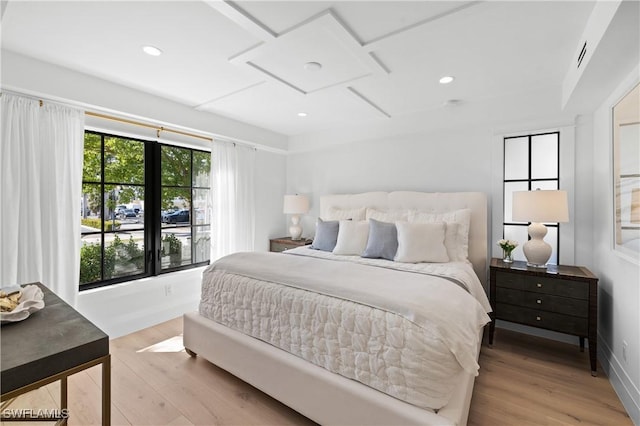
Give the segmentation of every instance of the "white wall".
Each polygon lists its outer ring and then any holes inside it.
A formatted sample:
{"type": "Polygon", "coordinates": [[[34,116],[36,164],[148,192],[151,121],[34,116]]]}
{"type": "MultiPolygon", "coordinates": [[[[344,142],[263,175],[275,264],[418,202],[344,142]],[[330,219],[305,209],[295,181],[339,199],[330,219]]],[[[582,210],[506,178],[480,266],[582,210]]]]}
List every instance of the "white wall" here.
{"type": "Polygon", "coordinates": [[[466,128],[460,129],[417,134],[354,142],[311,151],[290,153],[287,163],[287,192],[310,195],[311,211],[303,219],[304,235],[310,236],[314,234],[315,220],[319,214],[319,196],[331,193],[353,193],[371,191],[411,190],[418,191],[480,191],[490,194],[491,156],[491,132],[486,128],[466,128]]]}
{"type": "Polygon", "coordinates": [[[593,194],[593,271],[599,278],[599,325],[600,361],[616,391],[637,426],[640,422],[640,262],[623,256],[613,249],[614,234],[613,201],[613,188],[611,107],[640,80],[640,69],[636,68],[618,87],[593,115],[593,167],[591,171],[593,194]],[[625,362],[622,352],[623,341],[628,342],[627,357],[625,362]]]}

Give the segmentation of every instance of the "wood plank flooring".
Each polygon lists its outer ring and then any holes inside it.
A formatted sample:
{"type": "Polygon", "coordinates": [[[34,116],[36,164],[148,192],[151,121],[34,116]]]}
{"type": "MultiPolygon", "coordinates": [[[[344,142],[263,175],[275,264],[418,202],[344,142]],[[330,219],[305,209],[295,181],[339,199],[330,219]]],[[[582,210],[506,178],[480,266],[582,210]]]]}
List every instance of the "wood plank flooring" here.
{"type": "MultiPolygon", "coordinates": [[[[175,319],[111,341],[112,365],[112,425],[312,425],[311,421],[240,380],[200,358],[189,358],[182,346],[182,318],[175,319]]],[[[485,425],[633,425],[608,381],[601,370],[597,378],[591,377],[587,353],[581,353],[576,346],[497,329],[494,348],[483,346],[480,358],[481,372],[477,379],[469,416],[469,424],[474,426],[485,425]]],[[[101,372],[99,366],[69,377],[69,425],[100,425],[100,394],[101,372]]],[[[18,398],[8,408],[54,408],[59,398],[59,385],[55,383],[18,398]]],[[[4,422],[7,426],[24,424],[4,422]]]]}

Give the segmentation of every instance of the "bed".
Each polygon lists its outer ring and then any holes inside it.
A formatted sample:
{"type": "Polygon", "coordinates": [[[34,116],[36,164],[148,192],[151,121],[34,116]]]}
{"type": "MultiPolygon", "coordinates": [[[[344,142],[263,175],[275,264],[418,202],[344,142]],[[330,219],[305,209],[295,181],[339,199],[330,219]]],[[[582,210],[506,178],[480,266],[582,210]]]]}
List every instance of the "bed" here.
{"type": "MultiPolygon", "coordinates": [[[[483,193],[372,192],[322,196],[320,202],[320,218],[349,220],[349,227],[361,226],[361,219],[392,221],[394,214],[401,223],[418,221],[437,222],[419,229],[439,229],[441,221],[456,235],[463,229],[456,224],[449,227],[453,211],[468,214],[465,245],[465,261],[456,258],[446,246],[451,261],[419,264],[342,254],[335,248],[334,253],[302,247],[286,253],[239,253],[220,259],[205,270],[200,311],[184,315],[184,345],[190,355],[199,355],[233,374],[320,424],[409,424],[466,425],[484,325],[490,310],[485,292],[487,275],[487,201],[483,193]],[[322,324],[308,320],[308,311],[324,318],[322,324]],[[389,294],[389,281],[397,284],[389,294]],[[378,330],[384,322],[387,331],[378,330]]],[[[398,224],[398,240],[405,239],[398,224]]]]}

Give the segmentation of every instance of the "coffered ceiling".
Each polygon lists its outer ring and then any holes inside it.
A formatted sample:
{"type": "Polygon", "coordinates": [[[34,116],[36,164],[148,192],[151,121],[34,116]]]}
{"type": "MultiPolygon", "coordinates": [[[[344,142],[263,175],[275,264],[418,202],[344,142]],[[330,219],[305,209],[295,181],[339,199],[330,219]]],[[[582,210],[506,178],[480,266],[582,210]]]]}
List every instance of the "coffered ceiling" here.
{"type": "Polygon", "coordinates": [[[2,20],[2,48],[89,74],[184,104],[194,109],[232,118],[290,136],[307,134],[334,129],[398,121],[453,105],[524,95],[536,90],[559,90],[594,2],[572,1],[467,2],[451,1],[144,1],[10,1],[4,4],[2,20]],[[146,55],[141,48],[146,45],[156,46],[164,53],[156,57],[146,55]],[[437,81],[446,74],[456,77],[452,84],[442,85],[437,81]]]}

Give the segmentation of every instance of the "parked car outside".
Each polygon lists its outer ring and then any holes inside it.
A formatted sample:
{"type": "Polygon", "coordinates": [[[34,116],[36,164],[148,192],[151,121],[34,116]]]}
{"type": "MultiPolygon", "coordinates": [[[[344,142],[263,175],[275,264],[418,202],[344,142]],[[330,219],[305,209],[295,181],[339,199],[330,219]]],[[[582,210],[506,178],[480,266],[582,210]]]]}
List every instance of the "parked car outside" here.
{"type": "Polygon", "coordinates": [[[119,214],[118,214],[120,218],[130,218],[130,217],[134,218],[137,216],[135,211],[132,209],[123,209],[125,210],[121,210],[119,214]]]}
{"type": "Polygon", "coordinates": [[[183,223],[187,222],[188,223],[190,219],[190,215],[189,210],[182,210],[169,214],[167,214],[163,216],[162,221],[166,223],[183,223]]]}

